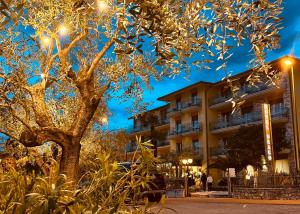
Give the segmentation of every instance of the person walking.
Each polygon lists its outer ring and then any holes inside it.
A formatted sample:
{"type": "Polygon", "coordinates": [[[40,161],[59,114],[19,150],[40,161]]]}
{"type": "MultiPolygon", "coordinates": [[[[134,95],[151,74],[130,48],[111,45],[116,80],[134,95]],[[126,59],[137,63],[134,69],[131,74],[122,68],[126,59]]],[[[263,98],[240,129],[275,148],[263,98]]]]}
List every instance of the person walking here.
{"type": "Polygon", "coordinates": [[[206,191],[206,187],[207,177],[205,173],[203,173],[201,177],[201,181],[202,185],[204,191],[206,191]]]}
{"type": "Polygon", "coordinates": [[[212,186],[213,180],[212,176],[209,175],[207,178],[208,190],[208,191],[212,191],[212,186]]]}

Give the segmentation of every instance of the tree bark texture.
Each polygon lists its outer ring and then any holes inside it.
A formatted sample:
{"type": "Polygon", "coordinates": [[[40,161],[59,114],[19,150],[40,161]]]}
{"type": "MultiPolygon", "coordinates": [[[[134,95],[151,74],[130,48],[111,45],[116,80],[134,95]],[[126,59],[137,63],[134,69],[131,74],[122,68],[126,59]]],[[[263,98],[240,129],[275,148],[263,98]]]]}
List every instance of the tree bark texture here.
{"type": "Polygon", "coordinates": [[[60,164],[60,173],[63,174],[67,175],[68,179],[73,180],[77,180],[79,165],[79,161],[81,145],[80,143],[75,143],[77,144],[70,144],[63,147],[62,148],[62,154],[60,164]]]}

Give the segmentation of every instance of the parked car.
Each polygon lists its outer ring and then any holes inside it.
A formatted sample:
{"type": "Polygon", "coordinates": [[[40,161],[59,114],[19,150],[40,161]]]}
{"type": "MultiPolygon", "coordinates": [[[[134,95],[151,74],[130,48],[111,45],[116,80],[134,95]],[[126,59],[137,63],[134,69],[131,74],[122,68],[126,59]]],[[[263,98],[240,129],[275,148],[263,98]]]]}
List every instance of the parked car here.
{"type": "MultiPolygon", "coordinates": [[[[150,173],[152,177],[151,181],[149,183],[149,187],[141,190],[141,198],[143,198],[147,197],[149,202],[159,202],[164,194],[166,194],[166,186],[163,175],[159,173],[156,169],[154,169],[150,171],[150,173]]],[[[121,167],[121,170],[125,170],[127,172],[132,168],[132,164],[129,162],[121,162],[123,163],[119,163],[119,167],[121,167]]]]}

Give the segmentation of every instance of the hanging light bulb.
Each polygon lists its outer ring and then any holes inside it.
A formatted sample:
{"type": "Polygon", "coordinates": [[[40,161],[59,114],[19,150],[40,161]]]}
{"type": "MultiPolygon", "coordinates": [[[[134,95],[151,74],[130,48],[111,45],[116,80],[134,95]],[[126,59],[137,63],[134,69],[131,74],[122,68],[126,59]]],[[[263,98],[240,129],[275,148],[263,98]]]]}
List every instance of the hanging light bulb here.
{"type": "Polygon", "coordinates": [[[44,47],[48,47],[50,43],[50,38],[46,36],[43,36],[41,39],[42,44],[44,47]]]}
{"type": "Polygon", "coordinates": [[[59,34],[63,36],[68,34],[68,28],[64,25],[60,25],[62,26],[59,26],[58,30],[59,34]]]}
{"type": "Polygon", "coordinates": [[[106,1],[102,0],[98,0],[98,6],[101,11],[102,11],[106,10],[108,6],[106,1]]]}
{"type": "Polygon", "coordinates": [[[101,123],[104,124],[108,124],[108,120],[107,116],[102,116],[101,119],[101,123]]]}

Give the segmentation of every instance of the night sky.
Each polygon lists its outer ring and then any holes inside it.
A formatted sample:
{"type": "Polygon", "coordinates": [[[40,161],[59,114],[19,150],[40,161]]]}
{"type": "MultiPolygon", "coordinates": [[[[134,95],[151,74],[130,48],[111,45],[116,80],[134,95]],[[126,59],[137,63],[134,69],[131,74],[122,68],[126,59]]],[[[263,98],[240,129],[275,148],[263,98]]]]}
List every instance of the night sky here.
{"type": "MultiPolygon", "coordinates": [[[[283,18],[282,25],[283,28],[280,33],[281,37],[280,48],[269,52],[267,56],[267,61],[271,61],[282,56],[291,54],[299,58],[300,56],[300,0],[284,0],[283,5],[284,9],[281,17],[283,18]]],[[[224,71],[216,71],[212,70],[192,71],[192,74],[188,78],[184,73],[174,79],[165,79],[159,82],[152,81],[153,90],[149,91],[145,91],[144,102],[150,103],[147,109],[152,109],[166,103],[155,100],[159,97],[177,90],[201,80],[204,81],[215,82],[224,77],[224,71]]],[[[109,106],[112,116],[109,118],[108,129],[113,130],[124,128],[128,128],[132,126],[132,120],[127,120],[132,114],[125,109],[130,108],[131,104],[130,102],[125,102],[114,99],[109,102],[109,106]]],[[[244,46],[235,50],[229,64],[228,70],[234,74],[245,71],[249,68],[248,63],[252,57],[249,53],[250,47],[244,46]]]]}

